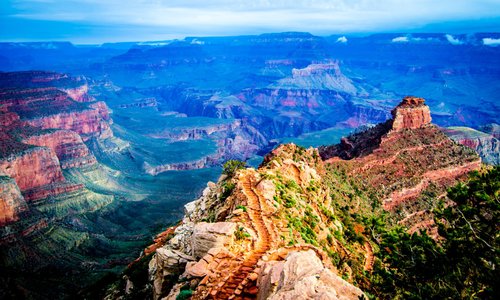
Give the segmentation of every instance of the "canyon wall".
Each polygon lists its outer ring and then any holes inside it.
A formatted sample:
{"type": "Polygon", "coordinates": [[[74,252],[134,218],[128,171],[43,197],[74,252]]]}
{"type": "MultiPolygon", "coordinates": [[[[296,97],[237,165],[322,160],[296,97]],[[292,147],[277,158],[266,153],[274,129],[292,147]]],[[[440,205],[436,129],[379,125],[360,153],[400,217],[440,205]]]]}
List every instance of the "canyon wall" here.
{"type": "Polygon", "coordinates": [[[32,145],[48,147],[55,152],[63,169],[93,165],[97,162],[94,156],[83,142],[83,141],[80,135],[73,131],[65,130],[58,130],[43,134],[31,136],[23,140],[24,143],[32,145]]]}
{"type": "Polygon", "coordinates": [[[7,176],[2,175],[0,178],[0,227],[5,225],[19,220],[19,215],[23,212],[28,210],[28,207],[23,197],[19,188],[14,180],[7,176]]]}
{"type": "Polygon", "coordinates": [[[34,147],[20,153],[14,154],[6,158],[0,160],[0,171],[14,179],[21,190],[26,190],[57,182],[62,182],[64,179],[58,158],[51,149],[43,147],[34,147]]]}

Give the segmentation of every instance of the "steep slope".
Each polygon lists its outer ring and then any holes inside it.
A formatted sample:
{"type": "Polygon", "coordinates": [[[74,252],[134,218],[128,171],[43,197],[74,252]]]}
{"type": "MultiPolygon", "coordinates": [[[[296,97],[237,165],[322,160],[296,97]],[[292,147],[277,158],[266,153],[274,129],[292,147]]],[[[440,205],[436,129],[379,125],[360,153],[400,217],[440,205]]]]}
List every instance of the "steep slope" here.
{"type": "MultiPolygon", "coordinates": [[[[106,105],[91,96],[93,80],[49,72],[29,71],[31,72],[0,73],[0,269],[0,298],[83,298],[87,287],[115,275],[139,254],[140,250],[159,229],[171,224],[181,216],[179,205],[196,196],[208,179],[215,178],[218,169],[208,169],[170,173],[153,176],[143,170],[144,158],[170,156],[171,163],[182,160],[159,146],[167,143],[154,143],[151,148],[142,147],[141,142],[155,140],[113,125],[120,135],[116,138],[111,130],[112,121],[106,105]]],[[[196,157],[186,145],[179,143],[171,146],[178,153],[185,157],[196,157]]],[[[235,148],[246,143],[229,140],[235,148]]],[[[201,148],[210,148],[202,140],[198,143],[201,148]]],[[[219,134],[207,127],[208,134],[219,134]]]]}
{"type": "Polygon", "coordinates": [[[106,106],[87,95],[88,85],[82,78],[73,78],[63,74],[33,71],[34,72],[0,73],[0,169],[2,189],[0,195],[0,243],[2,247],[0,254],[0,266],[15,276],[2,274],[0,281],[5,294],[14,297],[15,290],[26,289],[27,293],[50,295],[67,288],[67,282],[58,287],[47,283],[52,289],[46,290],[39,288],[35,274],[44,273],[48,281],[55,277],[66,268],[70,267],[77,271],[83,269],[80,264],[86,255],[77,254],[75,248],[87,242],[91,244],[102,237],[90,238],[89,234],[69,224],[85,214],[98,211],[113,203],[114,197],[111,193],[92,190],[85,181],[67,179],[67,173],[97,167],[97,161],[84,142],[90,138],[101,139],[112,135],[109,125],[110,121],[106,106]],[[44,272],[45,267],[51,271],[44,272]]]}
{"type": "Polygon", "coordinates": [[[290,299],[296,297],[302,299],[331,299],[342,298],[355,299],[364,294],[353,283],[368,289],[372,287],[364,273],[373,271],[379,247],[372,222],[386,210],[390,213],[389,226],[395,226],[397,221],[412,233],[419,228],[433,229],[430,209],[435,206],[445,189],[468,172],[480,168],[481,162],[476,154],[446,137],[438,128],[430,123],[430,111],[421,98],[407,97],[392,111],[394,119],[346,138],[339,145],[307,150],[292,144],[281,145],[267,155],[259,169],[245,169],[233,172],[228,168],[217,184],[209,183],[201,198],[185,206],[185,216],[180,224],[166,232],[154,247],[155,253],[149,264],[149,271],[155,300],[165,296],[169,299],[181,294],[191,294],[193,299],[290,299]],[[422,196],[432,192],[433,196],[428,202],[422,201],[422,196]]]}
{"type": "MultiPolygon", "coordinates": [[[[475,150],[482,158],[483,162],[494,165],[500,165],[500,144],[498,131],[493,125],[489,133],[466,127],[450,127],[443,129],[443,132],[453,140],[470,148],[475,150]]],[[[484,130],[488,130],[486,127],[484,130]]]]}
{"type": "Polygon", "coordinates": [[[430,203],[421,197],[426,194],[435,196],[444,195],[447,187],[457,179],[471,171],[479,169],[481,165],[481,159],[472,150],[456,143],[451,140],[437,127],[430,123],[431,119],[429,109],[421,98],[407,97],[392,111],[393,119],[362,132],[343,138],[340,144],[320,148],[320,153],[330,169],[342,169],[349,177],[356,178],[363,182],[365,187],[373,190],[381,201],[383,208],[393,212],[397,215],[396,220],[412,226],[412,230],[428,227],[434,224],[428,210],[436,203],[430,203]]]}
{"type": "Polygon", "coordinates": [[[67,183],[61,169],[89,166],[97,163],[94,157],[82,140],[97,137],[104,138],[112,135],[108,124],[109,118],[105,104],[98,102],[87,94],[88,88],[87,83],[81,78],[72,78],[67,75],[47,72],[15,72],[13,73],[0,73],[0,107],[3,138],[0,142],[2,151],[0,162],[0,169],[6,174],[14,179],[27,200],[34,201],[81,189],[82,185],[67,183]]]}
{"type": "Polygon", "coordinates": [[[316,149],[306,150],[291,144],[279,147],[266,157],[265,161],[259,169],[247,169],[238,171],[232,176],[223,175],[217,184],[210,183],[201,198],[185,206],[186,214],[182,222],[175,230],[173,237],[163,246],[159,248],[150,263],[150,273],[154,281],[154,299],[169,295],[168,289],[172,288],[169,297],[176,297],[184,283],[171,286],[178,276],[195,282],[192,299],[240,299],[253,298],[280,299],[286,295],[302,298],[320,299],[326,297],[356,299],[364,293],[339,277],[329,258],[327,250],[333,253],[341,251],[340,246],[332,237],[331,230],[342,230],[342,225],[327,208],[331,206],[331,199],[320,175],[323,170],[322,163],[316,149]],[[293,284],[297,282],[311,285],[307,290],[293,284]],[[312,267],[297,271],[297,266],[310,263],[312,267]],[[282,273],[286,281],[276,280],[282,273]]]}

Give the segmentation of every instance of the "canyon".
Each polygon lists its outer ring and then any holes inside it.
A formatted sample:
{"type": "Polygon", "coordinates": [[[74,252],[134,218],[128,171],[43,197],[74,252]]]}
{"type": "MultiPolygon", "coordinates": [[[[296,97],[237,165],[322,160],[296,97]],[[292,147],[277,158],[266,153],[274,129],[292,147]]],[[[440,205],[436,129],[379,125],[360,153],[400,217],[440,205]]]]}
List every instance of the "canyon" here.
{"type": "MultiPolygon", "coordinates": [[[[451,140],[436,126],[431,123],[430,111],[424,99],[408,96],[392,111],[393,119],[346,137],[337,145],[307,149],[291,144],[280,145],[268,154],[258,168],[243,168],[232,172],[226,170],[217,183],[209,182],[200,199],[184,205],[184,217],[180,223],[161,234],[146,253],[155,253],[149,261],[149,279],[152,285],[153,299],[174,299],[187,290],[192,299],[322,299],[358,299],[367,295],[352,283],[361,284],[354,276],[352,268],[358,268],[371,273],[374,263],[374,247],[378,242],[369,237],[360,224],[353,226],[340,219],[338,207],[345,203],[357,202],[354,212],[378,210],[389,212],[395,223],[408,225],[407,230],[414,232],[424,228],[437,237],[436,225],[432,222],[432,208],[438,202],[428,203],[422,197],[431,185],[434,195],[446,194],[446,189],[469,172],[481,169],[481,160],[472,150],[451,140]],[[345,240],[352,230],[363,233],[355,243],[355,248],[345,240]],[[345,259],[352,260],[351,267],[345,265],[345,259]]],[[[134,283],[127,279],[130,287],[124,294],[134,295],[134,283]]],[[[120,291],[114,290],[114,297],[120,295],[120,291]]]]}
{"type": "Polygon", "coordinates": [[[174,298],[190,292],[193,299],[214,298],[342,298],[353,299],[373,292],[366,280],[379,266],[380,240],[369,221],[370,216],[384,215],[389,226],[403,226],[411,233],[425,229],[433,238],[439,238],[432,212],[441,201],[448,206],[447,189],[473,172],[499,163],[497,90],[489,84],[499,80],[499,48],[481,44],[484,34],[456,35],[465,43],[452,46],[444,34],[408,34],[408,43],[393,42],[401,35],[389,34],[347,37],[348,42],[338,42],[339,36],[321,37],[306,33],[291,32],[253,36],[223,37],[195,37],[150,44],[138,43],[87,45],[54,42],[42,50],[39,43],[0,43],[0,267],[0,297],[23,298],[27,292],[41,298],[174,298]],[[253,167],[219,177],[223,162],[238,159],[253,167]]]}
{"type": "MultiPolygon", "coordinates": [[[[131,144],[114,137],[112,128],[113,124],[107,105],[90,95],[89,81],[85,78],[50,72],[32,71],[24,72],[0,73],[0,173],[1,177],[0,208],[0,242],[2,246],[0,264],[8,272],[1,275],[0,282],[13,287],[4,289],[8,294],[0,293],[0,297],[18,297],[23,289],[50,296],[74,294],[93,281],[92,276],[102,277],[106,271],[125,264],[137,255],[133,249],[147,240],[157,223],[176,219],[174,210],[172,216],[158,220],[146,218],[160,207],[168,211],[174,200],[194,196],[179,186],[180,193],[168,194],[162,190],[163,185],[175,192],[171,182],[173,175],[155,179],[151,176],[140,172],[123,175],[127,165],[135,163],[129,153],[131,144]],[[108,156],[125,157],[116,170],[106,164],[108,156]],[[42,273],[52,289],[40,289],[36,287],[42,273]],[[141,211],[145,216],[137,225],[132,222],[141,211]],[[55,278],[63,278],[63,284],[54,286],[50,282],[55,278]],[[70,276],[61,275],[69,268],[74,270],[70,276]],[[138,180],[142,180],[142,187],[134,183],[138,180]],[[75,280],[85,274],[84,280],[75,280]]],[[[201,176],[210,176],[210,172],[200,171],[201,176]]]]}

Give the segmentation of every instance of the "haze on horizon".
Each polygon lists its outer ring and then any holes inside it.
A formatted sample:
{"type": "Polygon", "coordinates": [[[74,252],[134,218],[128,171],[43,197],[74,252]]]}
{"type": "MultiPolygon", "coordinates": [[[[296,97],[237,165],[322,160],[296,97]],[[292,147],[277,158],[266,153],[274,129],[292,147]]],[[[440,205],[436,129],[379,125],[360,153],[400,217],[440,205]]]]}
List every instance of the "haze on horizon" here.
{"type": "Polygon", "coordinates": [[[163,40],[191,36],[217,36],[289,31],[306,31],[318,35],[343,34],[363,34],[379,32],[442,32],[451,33],[500,32],[500,0],[292,0],[256,0],[252,1],[236,0],[215,0],[210,2],[201,0],[4,0],[0,8],[0,41],[70,41],[76,43],[90,43],[163,40]]]}

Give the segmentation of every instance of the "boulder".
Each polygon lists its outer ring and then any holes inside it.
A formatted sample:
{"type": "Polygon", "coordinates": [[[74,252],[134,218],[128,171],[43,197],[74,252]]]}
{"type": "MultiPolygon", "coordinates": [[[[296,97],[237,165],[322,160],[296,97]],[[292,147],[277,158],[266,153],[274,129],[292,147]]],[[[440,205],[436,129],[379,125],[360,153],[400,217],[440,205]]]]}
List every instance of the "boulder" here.
{"type": "Polygon", "coordinates": [[[193,256],[199,259],[200,258],[207,254],[210,249],[216,247],[223,247],[232,243],[234,239],[234,233],[237,227],[235,223],[229,222],[221,222],[213,223],[199,222],[194,227],[193,234],[191,239],[192,251],[193,256]]]}
{"type": "Polygon", "coordinates": [[[310,250],[299,252],[296,251],[289,253],[284,261],[276,261],[266,262],[263,267],[258,279],[259,291],[257,299],[271,299],[275,300],[298,299],[327,299],[331,300],[336,299],[358,299],[362,296],[366,297],[360,289],[352,285],[341,278],[325,267],[314,251],[310,250]]]}

